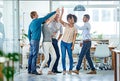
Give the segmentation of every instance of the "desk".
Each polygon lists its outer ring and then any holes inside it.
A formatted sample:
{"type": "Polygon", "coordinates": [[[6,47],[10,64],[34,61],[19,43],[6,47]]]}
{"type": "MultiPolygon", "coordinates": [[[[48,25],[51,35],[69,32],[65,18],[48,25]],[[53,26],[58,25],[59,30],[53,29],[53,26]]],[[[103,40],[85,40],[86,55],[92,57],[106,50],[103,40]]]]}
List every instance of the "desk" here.
{"type": "Polygon", "coordinates": [[[114,59],[114,63],[113,61],[114,67],[114,81],[120,81],[120,50],[114,50],[113,49],[112,54],[114,57],[113,56],[114,59]]]}
{"type": "MultiPolygon", "coordinates": [[[[113,54],[112,55],[112,69],[114,69],[114,59],[113,56],[114,58],[113,54]]],[[[91,46],[90,52],[91,51],[95,51],[96,47],[97,46],[91,46]]],[[[117,47],[113,46],[108,46],[111,52],[112,53],[112,50],[117,47]]],[[[84,59],[84,68],[85,70],[87,65],[86,64],[86,59],[84,59]]],[[[106,63],[106,58],[105,61],[106,63]]]]}

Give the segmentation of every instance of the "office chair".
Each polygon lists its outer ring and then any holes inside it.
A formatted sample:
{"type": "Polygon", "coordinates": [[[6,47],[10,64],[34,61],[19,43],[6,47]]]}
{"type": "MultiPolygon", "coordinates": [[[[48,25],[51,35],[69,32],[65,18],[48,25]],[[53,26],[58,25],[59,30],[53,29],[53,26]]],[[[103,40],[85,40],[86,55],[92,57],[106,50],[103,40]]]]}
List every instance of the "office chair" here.
{"type": "Polygon", "coordinates": [[[101,64],[96,65],[98,64],[95,65],[96,69],[107,70],[111,69],[111,65],[109,63],[110,60],[106,62],[108,63],[105,63],[102,61],[101,60],[102,59],[110,57],[111,55],[109,48],[107,44],[98,44],[96,47],[95,54],[94,52],[94,57],[100,59],[100,63],[101,64]]]}

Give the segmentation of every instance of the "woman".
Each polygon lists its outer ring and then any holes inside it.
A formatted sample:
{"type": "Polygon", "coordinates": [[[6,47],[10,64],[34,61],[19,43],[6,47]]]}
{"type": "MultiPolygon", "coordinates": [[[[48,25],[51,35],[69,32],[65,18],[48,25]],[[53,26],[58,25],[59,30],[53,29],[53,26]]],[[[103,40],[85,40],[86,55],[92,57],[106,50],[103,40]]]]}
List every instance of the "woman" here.
{"type": "Polygon", "coordinates": [[[60,22],[65,28],[65,29],[62,40],[61,41],[61,46],[62,60],[63,71],[63,75],[67,74],[66,73],[66,61],[65,63],[66,55],[66,50],[67,50],[69,58],[70,63],[69,72],[67,73],[71,74],[72,72],[73,66],[73,62],[72,51],[74,48],[75,41],[77,33],[77,30],[74,26],[75,22],[77,21],[77,17],[75,15],[69,14],[67,15],[67,19],[68,23],[63,21],[62,18],[62,16],[64,12],[64,8],[62,8],[62,10],[60,18],[60,22]]]}
{"type": "Polygon", "coordinates": [[[43,25],[42,29],[43,35],[43,49],[45,58],[41,65],[40,70],[39,68],[39,73],[42,74],[42,70],[47,62],[48,62],[49,58],[49,52],[51,55],[51,59],[52,57],[51,61],[48,72],[49,75],[53,75],[54,73],[52,71],[53,66],[56,60],[56,56],[54,48],[52,44],[52,38],[51,40],[52,34],[50,31],[50,28],[48,26],[50,22],[51,21],[53,21],[49,19],[47,20],[46,21],[43,25]]]}

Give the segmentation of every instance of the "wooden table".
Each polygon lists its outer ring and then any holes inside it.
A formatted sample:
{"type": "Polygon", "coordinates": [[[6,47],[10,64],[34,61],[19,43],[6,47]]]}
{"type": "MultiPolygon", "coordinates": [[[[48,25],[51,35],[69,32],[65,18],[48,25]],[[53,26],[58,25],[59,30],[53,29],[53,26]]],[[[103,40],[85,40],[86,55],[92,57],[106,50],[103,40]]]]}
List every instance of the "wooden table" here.
{"type": "MultiPolygon", "coordinates": [[[[112,55],[112,69],[114,69],[114,63],[113,65],[114,61],[114,60],[113,56],[114,58],[113,53],[112,55]]],[[[111,52],[112,53],[112,50],[117,47],[113,46],[108,46],[111,52]]],[[[85,70],[87,65],[86,64],[86,59],[84,57],[84,70],[85,70]]],[[[95,51],[96,47],[97,46],[91,46],[91,50],[90,48],[91,51],[95,51]]],[[[106,63],[106,59],[105,57],[105,61],[106,63]]]]}
{"type": "Polygon", "coordinates": [[[112,51],[113,59],[114,59],[113,63],[114,67],[113,65],[114,69],[114,81],[120,81],[120,50],[114,50],[112,51]]]}

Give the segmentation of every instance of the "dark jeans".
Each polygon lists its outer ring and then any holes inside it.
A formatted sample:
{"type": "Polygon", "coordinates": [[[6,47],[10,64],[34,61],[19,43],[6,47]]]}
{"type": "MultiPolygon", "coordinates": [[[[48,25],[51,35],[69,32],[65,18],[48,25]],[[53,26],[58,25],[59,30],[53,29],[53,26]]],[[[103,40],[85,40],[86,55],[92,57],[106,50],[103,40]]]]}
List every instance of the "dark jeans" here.
{"type": "Polygon", "coordinates": [[[83,42],[83,47],[82,45],[81,53],[79,55],[78,64],[77,62],[76,70],[80,70],[80,67],[84,56],[86,56],[86,58],[90,66],[91,70],[95,70],[95,68],[91,59],[90,55],[91,41],[86,41],[88,42],[83,42]]]}
{"type": "MultiPolygon", "coordinates": [[[[60,57],[59,49],[58,44],[58,40],[53,38],[52,39],[52,44],[54,48],[56,53],[56,57],[57,57],[54,65],[52,71],[58,71],[58,69],[57,69],[60,57]]],[[[51,56],[49,56],[48,67],[50,64],[51,60],[51,56]]],[[[50,54],[49,53],[49,55],[50,55],[50,54]]]]}
{"type": "Polygon", "coordinates": [[[28,62],[28,72],[36,73],[36,65],[37,57],[39,49],[39,41],[33,40],[31,40],[30,43],[30,52],[28,62]]]}

